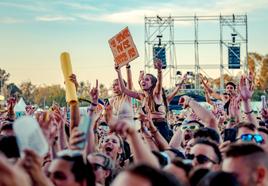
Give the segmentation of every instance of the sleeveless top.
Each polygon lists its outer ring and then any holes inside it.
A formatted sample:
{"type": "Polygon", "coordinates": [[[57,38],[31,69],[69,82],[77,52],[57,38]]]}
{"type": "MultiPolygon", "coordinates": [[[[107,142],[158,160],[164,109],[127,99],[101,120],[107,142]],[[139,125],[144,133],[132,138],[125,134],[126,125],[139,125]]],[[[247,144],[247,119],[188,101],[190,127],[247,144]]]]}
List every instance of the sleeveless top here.
{"type": "Polygon", "coordinates": [[[154,99],[148,99],[144,98],[142,104],[142,108],[141,108],[144,113],[147,113],[148,112],[145,107],[145,103],[148,102],[148,106],[151,112],[151,114],[162,115],[166,117],[166,108],[164,104],[163,100],[161,100],[161,103],[157,104],[154,99]]]}
{"type": "Polygon", "coordinates": [[[116,96],[112,98],[112,102],[111,104],[113,112],[113,116],[119,119],[126,119],[132,122],[134,117],[133,109],[132,107],[131,98],[129,96],[125,95],[119,95],[121,96],[116,96]]]}

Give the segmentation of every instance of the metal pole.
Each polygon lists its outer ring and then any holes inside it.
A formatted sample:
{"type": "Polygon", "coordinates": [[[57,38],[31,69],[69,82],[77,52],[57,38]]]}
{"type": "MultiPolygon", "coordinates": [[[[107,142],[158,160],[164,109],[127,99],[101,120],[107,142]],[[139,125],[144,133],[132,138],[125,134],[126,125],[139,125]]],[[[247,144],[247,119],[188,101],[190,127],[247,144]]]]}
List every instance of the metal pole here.
{"type": "Polygon", "coordinates": [[[147,17],[144,18],[145,22],[144,37],[145,37],[144,46],[145,50],[144,48],[144,56],[145,54],[144,59],[145,57],[144,64],[144,71],[146,74],[147,68],[147,59],[148,61],[147,54],[148,56],[147,51],[147,17]]]}
{"type": "Polygon", "coordinates": [[[173,46],[172,41],[173,43],[172,34],[171,21],[171,17],[167,18],[170,20],[168,20],[169,28],[169,47],[170,45],[169,49],[170,47],[169,51],[170,57],[169,56],[170,64],[170,70],[169,68],[170,72],[169,73],[170,77],[169,88],[172,88],[172,84],[174,87],[173,80],[173,71],[174,65],[172,52],[173,46]]]}
{"type": "Polygon", "coordinates": [[[223,41],[221,40],[223,40],[222,36],[223,38],[222,33],[223,30],[222,25],[222,17],[220,14],[220,20],[219,18],[220,26],[220,92],[222,92],[224,88],[224,83],[223,70],[224,66],[223,65],[223,41]]]}
{"type": "Polygon", "coordinates": [[[195,40],[194,44],[195,52],[195,91],[199,90],[199,77],[198,79],[199,75],[199,61],[198,46],[198,19],[195,14],[194,18],[195,32],[195,40]]]}
{"type": "Polygon", "coordinates": [[[244,68],[244,73],[248,73],[248,26],[247,17],[247,13],[245,16],[246,33],[246,60],[244,62],[244,66],[243,64],[244,68]]]}

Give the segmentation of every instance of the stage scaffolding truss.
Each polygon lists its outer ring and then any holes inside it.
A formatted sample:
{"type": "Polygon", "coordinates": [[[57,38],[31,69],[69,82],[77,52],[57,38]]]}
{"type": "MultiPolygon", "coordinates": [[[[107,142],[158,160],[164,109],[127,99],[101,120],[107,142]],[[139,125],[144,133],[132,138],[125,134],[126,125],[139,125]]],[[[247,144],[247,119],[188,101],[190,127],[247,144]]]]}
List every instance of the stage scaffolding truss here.
{"type": "Polygon", "coordinates": [[[154,67],[153,63],[155,55],[152,49],[156,46],[165,48],[166,56],[166,69],[163,70],[165,87],[172,88],[179,80],[180,70],[188,70],[193,72],[193,85],[192,89],[196,91],[200,90],[199,73],[203,73],[209,76],[206,72],[207,69],[215,70],[219,70],[220,80],[220,91],[223,91],[224,87],[223,73],[231,74],[232,70],[228,68],[228,55],[225,54],[226,49],[229,49],[233,57],[237,58],[240,62],[239,67],[245,73],[247,73],[248,45],[248,34],[247,15],[220,15],[218,16],[165,16],[145,17],[145,39],[144,43],[145,47],[145,52],[144,69],[146,73],[150,73],[154,67]],[[200,47],[206,47],[209,45],[215,45],[219,54],[215,62],[208,64],[200,60],[200,47]],[[176,51],[176,47],[182,47],[192,45],[194,52],[193,60],[190,64],[181,60],[180,61],[180,56],[187,55],[176,51]],[[200,38],[200,27],[203,23],[207,25],[212,24],[217,26],[215,30],[211,29],[207,31],[216,33],[217,38],[207,39],[200,38]],[[187,27],[193,27],[190,39],[178,38],[176,33],[181,28],[189,26],[187,27]],[[232,51],[234,45],[235,46],[239,47],[241,55],[237,55],[236,51],[232,51]]]}

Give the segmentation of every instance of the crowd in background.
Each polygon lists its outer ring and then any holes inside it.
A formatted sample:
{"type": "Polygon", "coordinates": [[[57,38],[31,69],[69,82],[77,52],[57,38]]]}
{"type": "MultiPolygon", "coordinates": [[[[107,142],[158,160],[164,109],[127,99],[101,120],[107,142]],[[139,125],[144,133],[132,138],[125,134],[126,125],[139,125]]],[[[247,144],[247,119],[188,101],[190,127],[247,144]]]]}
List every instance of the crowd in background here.
{"type": "MultiPolygon", "coordinates": [[[[34,149],[28,148],[22,149],[16,138],[16,133],[13,127],[18,117],[14,111],[16,100],[12,97],[8,98],[6,111],[0,115],[0,185],[9,186],[26,186],[30,185],[39,186],[126,186],[245,186],[263,186],[268,185],[268,110],[264,98],[260,113],[255,114],[252,109],[251,100],[254,89],[253,74],[242,75],[239,82],[226,82],[224,93],[215,92],[210,86],[205,77],[199,75],[205,93],[206,101],[212,109],[208,109],[192,98],[187,96],[181,96],[178,102],[184,109],[178,115],[169,110],[168,105],[179,92],[188,76],[183,76],[180,82],[168,95],[163,87],[162,61],[155,61],[156,76],[141,71],[138,81],[140,87],[139,91],[134,90],[132,80],[130,64],[123,67],[115,67],[118,78],[113,81],[113,97],[100,101],[98,81],[88,92],[91,98],[91,103],[86,113],[80,113],[78,102],[69,102],[69,112],[56,103],[48,110],[38,111],[31,105],[27,105],[25,116],[19,118],[32,117],[36,120],[40,127],[49,147],[48,152],[42,156],[34,149]],[[138,113],[133,111],[132,99],[136,99],[139,103],[138,113]],[[126,80],[123,79],[121,72],[122,68],[126,68],[127,74],[126,80]]],[[[78,82],[74,74],[69,77],[78,89],[78,82]]]]}

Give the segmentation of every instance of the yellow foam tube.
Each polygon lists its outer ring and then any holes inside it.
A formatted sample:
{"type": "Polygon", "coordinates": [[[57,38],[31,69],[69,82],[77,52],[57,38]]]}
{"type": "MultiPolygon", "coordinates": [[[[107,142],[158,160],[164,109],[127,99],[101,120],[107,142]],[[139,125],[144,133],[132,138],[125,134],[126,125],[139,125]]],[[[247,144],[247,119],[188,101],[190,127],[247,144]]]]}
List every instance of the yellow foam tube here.
{"type": "Polygon", "coordinates": [[[78,101],[76,93],[76,89],[74,83],[70,81],[69,76],[73,74],[72,69],[72,67],[69,53],[65,52],[64,51],[61,55],[61,66],[64,77],[65,84],[66,96],[66,101],[71,104],[72,103],[74,103],[78,101]]]}

